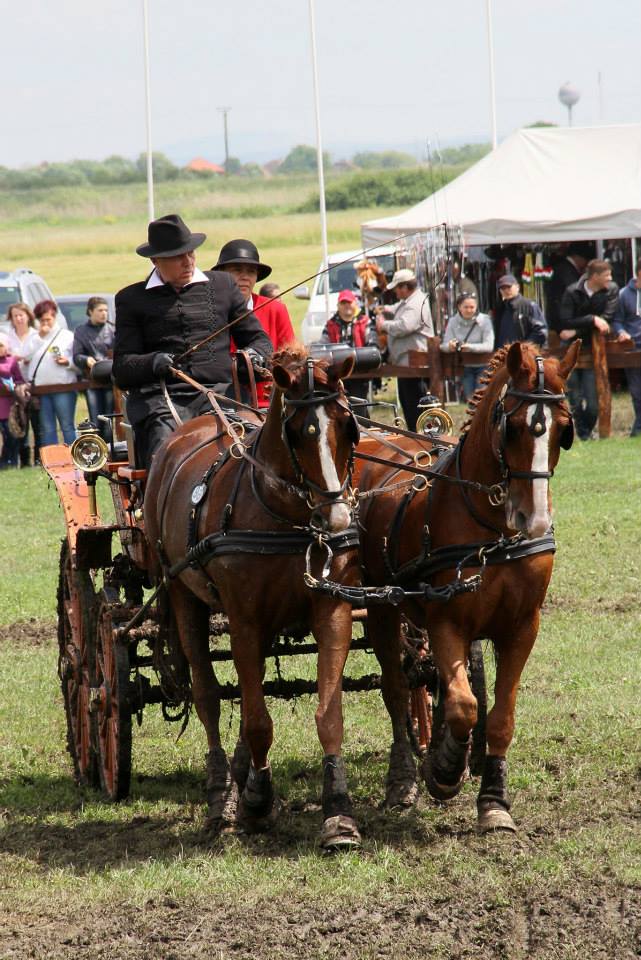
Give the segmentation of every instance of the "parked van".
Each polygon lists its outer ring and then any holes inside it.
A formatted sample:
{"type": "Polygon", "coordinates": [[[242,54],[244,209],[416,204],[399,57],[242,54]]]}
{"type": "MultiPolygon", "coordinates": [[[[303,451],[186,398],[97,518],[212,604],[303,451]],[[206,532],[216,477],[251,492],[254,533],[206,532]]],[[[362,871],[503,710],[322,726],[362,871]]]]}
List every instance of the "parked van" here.
{"type": "Polygon", "coordinates": [[[301,286],[294,289],[294,295],[299,299],[307,299],[311,302],[303,320],[301,337],[304,344],[314,343],[321,339],[322,331],[327,319],[325,289],[329,283],[329,316],[336,312],[339,291],[346,289],[358,291],[356,279],[355,265],[366,257],[376,261],[390,279],[395,269],[395,254],[393,246],[380,246],[371,254],[364,254],[363,250],[349,251],[330,254],[328,258],[329,272],[321,273],[324,269],[324,262],[319,265],[319,275],[315,278],[311,287],[301,286]]]}
{"type": "MultiPolygon", "coordinates": [[[[55,298],[44,279],[28,268],[17,268],[8,272],[0,270],[0,332],[8,332],[9,326],[7,319],[7,311],[12,304],[20,302],[26,303],[32,309],[38,302],[48,299],[55,302],[55,298]]],[[[67,328],[67,323],[63,313],[59,309],[57,319],[61,328],[67,328]]]]}

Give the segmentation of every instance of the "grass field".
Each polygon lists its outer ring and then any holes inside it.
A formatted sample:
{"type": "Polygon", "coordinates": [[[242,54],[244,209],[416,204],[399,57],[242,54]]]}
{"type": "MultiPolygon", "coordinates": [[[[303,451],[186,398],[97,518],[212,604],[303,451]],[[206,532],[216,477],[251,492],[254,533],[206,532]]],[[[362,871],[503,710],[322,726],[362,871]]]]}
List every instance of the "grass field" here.
{"type": "MultiPolygon", "coordinates": [[[[241,960],[419,958],[505,958],[509,960],[631,960],[641,952],[640,707],[638,669],[641,632],[641,563],[638,550],[641,440],[623,437],[630,421],[628,397],[617,396],[612,440],[579,444],[563,455],[553,483],[559,550],[539,638],[523,678],[511,762],[511,784],[519,835],[479,837],[474,833],[474,781],[447,807],[436,806],[423,794],[416,810],[406,815],[381,812],[390,730],[377,693],[346,698],[345,757],[364,844],[362,852],[328,860],[318,851],[320,758],[310,699],[274,704],[275,740],[271,761],[285,808],[273,835],[212,841],[204,832],[204,734],[194,718],[181,739],[152,706],[134,733],[134,773],[131,799],[115,807],[74,786],[65,747],[63,707],[56,674],[55,597],[62,518],[55,492],[37,469],[0,473],[0,577],[0,958],[140,958],[241,960]]],[[[62,211],[59,223],[4,221],[0,227],[1,265],[27,264],[45,275],[56,292],[115,289],[144,275],[144,265],[132,251],[145,235],[145,218],[76,224],[62,211]]],[[[189,224],[210,234],[199,265],[208,266],[222,243],[235,235],[253,238],[283,286],[314,271],[320,258],[317,219],[311,215],[229,220],[193,217],[189,224]]],[[[351,211],[329,217],[332,249],[357,246],[359,222],[378,211],[351,211]]],[[[225,707],[223,719],[227,747],[234,742],[239,708],[225,707]]],[[[370,656],[352,655],[349,670],[373,670],[370,656]]],[[[305,305],[292,301],[299,321],[305,305]]],[[[297,663],[295,673],[314,668],[297,663]]]]}
{"type": "MultiPolygon", "coordinates": [[[[57,553],[63,527],[55,495],[39,471],[6,472],[1,479],[5,518],[0,534],[3,591],[0,650],[2,756],[0,764],[0,956],[72,957],[82,948],[96,957],[424,957],[553,958],[638,956],[641,927],[641,865],[638,668],[641,572],[638,550],[639,440],[618,439],[579,445],[563,457],[553,484],[559,551],[540,636],[523,679],[510,771],[519,836],[477,837],[473,831],[475,783],[446,809],[422,798],[417,810],[405,816],[380,812],[389,735],[382,704],[376,693],[347,698],[345,752],[364,843],[363,852],[328,861],[317,852],[319,759],[311,700],[273,706],[276,730],[272,761],[285,809],[273,836],[210,841],[203,832],[204,735],[195,719],[180,741],[152,706],[134,735],[134,776],[131,800],[118,806],[105,805],[94,792],[74,788],[64,745],[64,719],[57,678],[53,619],[57,553]]],[[[222,720],[228,747],[232,745],[239,711],[228,706],[222,720]]],[[[358,655],[349,669],[373,669],[366,655],[358,655]]]]}
{"type": "MultiPolygon", "coordinates": [[[[135,247],[146,239],[147,208],[145,186],[139,184],[117,187],[23,191],[0,195],[0,270],[26,265],[45,278],[54,294],[113,291],[145,277],[148,263],[135,254],[135,247]]],[[[224,180],[209,183],[182,181],[157,184],[155,200],[157,215],[178,211],[193,230],[207,232],[208,239],[198,252],[198,265],[205,270],[215,263],[220,247],[231,238],[248,238],[258,245],[262,260],[273,265],[273,278],[284,289],[317,272],[322,256],[318,214],[292,213],[313,191],[317,182],[312,176],[261,181],[224,180]]],[[[395,207],[381,209],[340,211],[327,214],[331,252],[360,247],[360,223],[371,217],[396,213],[395,207]]],[[[284,298],[297,328],[305,312],[306,303],[287,294],[284,298]]]]}

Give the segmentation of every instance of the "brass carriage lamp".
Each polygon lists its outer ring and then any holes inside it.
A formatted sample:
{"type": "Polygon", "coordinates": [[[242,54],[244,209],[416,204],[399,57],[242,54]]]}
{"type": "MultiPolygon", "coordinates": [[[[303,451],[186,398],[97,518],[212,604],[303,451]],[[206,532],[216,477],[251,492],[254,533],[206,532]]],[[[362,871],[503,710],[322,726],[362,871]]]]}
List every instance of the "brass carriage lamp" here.
{"type": "Polygon", "coordinates": [[[88,488],[89,502],[89,510],[92,517],[97,516],[97,505],[95,488],[97,473],[103,468],[107,461],[109,452],[107,444],[91,422],[87,420],[78,425],[78,435],[71,445],[70,454],[74,465],[83,472],[84,478],[88,488]]]}

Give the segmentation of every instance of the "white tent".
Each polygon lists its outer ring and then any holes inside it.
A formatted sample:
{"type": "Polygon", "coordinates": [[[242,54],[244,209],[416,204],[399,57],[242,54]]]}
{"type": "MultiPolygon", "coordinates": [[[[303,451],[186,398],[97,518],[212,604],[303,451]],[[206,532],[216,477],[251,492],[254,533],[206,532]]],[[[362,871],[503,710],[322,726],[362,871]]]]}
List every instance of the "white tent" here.
{"type": "Polygon", "coordinates": [[[401,236],[423,231],[440,223],[463,227],[465,242],[470,245],[603,239],[641,236],[641,124],[577,128],[532,128],[519,130],[506,139],[499,147],[446,186],[402,214],[366,222],[361,226],[364,248],[401,236]]]}

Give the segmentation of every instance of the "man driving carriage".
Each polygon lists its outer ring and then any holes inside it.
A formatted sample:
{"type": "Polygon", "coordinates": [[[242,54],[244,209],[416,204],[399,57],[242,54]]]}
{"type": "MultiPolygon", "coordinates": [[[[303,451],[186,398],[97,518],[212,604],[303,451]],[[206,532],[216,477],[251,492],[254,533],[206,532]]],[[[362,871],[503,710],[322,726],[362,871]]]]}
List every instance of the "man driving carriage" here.
{"type": "Polygon", "coordinates": [[[196,267],[195,249],[207,239],[205,234],[191,232],[180,216],[172,214],[150,222],[147,242],[135,248],[138,255],[151,259],[154,269],[146,280],[130,285],[117,293],[113,372],[116,384],[127,393],[127,415],[134,429],[139,463],[148,467],[155,451],[177,426],[169,404],[174,407],[181,420],[188,420],[208,411],[211,405],[204,395],[171,376],[170,367],[177,366],[194,379],[217,392],[230,394],[232,379],[230,344],[231,334],[239,349],[246,350],[257,370],[262,370],[272,352],[271,342],[254,314],[248,312],[246,299],[228,272],[202,271],[196,267]],[[181,361],[180,356],[216,331],[220,334],[181,361]],[[166,379],[167,398],[161,382],[166,379]],[[236,320],[231,329],[222,329],[236,320]]]}

